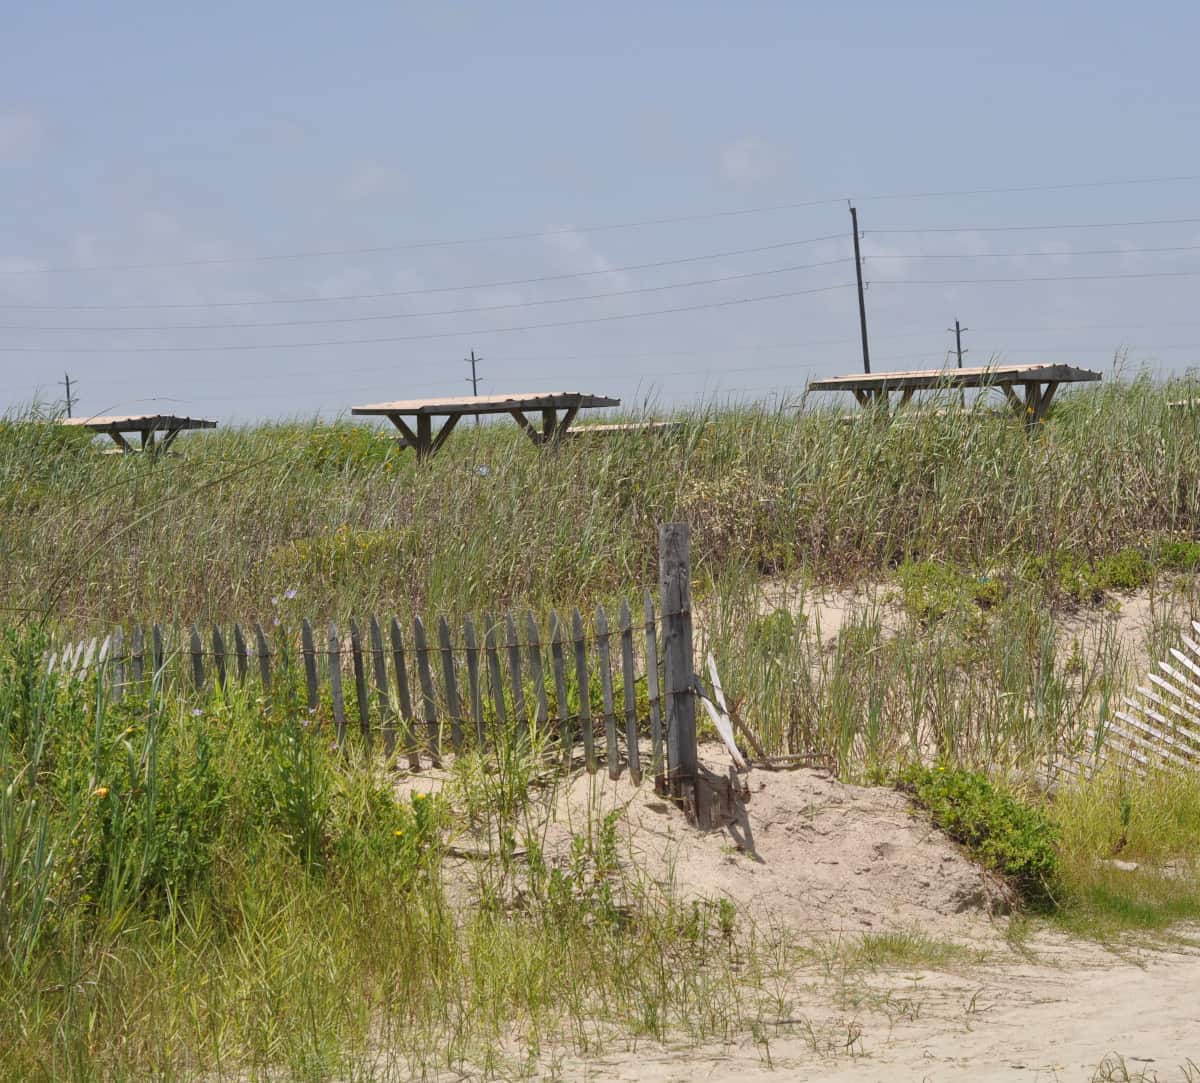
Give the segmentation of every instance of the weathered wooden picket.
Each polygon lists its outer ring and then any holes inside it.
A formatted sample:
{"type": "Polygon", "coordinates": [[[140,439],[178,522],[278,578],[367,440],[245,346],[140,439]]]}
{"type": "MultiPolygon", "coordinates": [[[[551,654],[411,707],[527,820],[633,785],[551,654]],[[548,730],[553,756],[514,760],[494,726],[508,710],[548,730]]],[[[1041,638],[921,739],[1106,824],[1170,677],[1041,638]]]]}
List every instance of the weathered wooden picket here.
{"type": "Polygon", "coordinates": [[[111,697],[118,700],[132,691],[159,693],[167,686],[186,694],[235,694],[235,690],[257,688],[264,696],[294,686],[314,723],[330,722],[338,747],[347,748],[349,721],[356,719],[363,746],[405,756],[412,770],[470,747],[487,750],[501,734],[514,732],[554,737],[568,762],[581,743],[583,762],[593,772],[602,761],[613,779],[625,768],[636,783],[643,775],[641,740],[645,736],[655,785],[695,810],[710,800],[698,766],[695,695],[699,686],[693,668],[688,530],[684,523],[660,527],[660,616],[649,591],[644,592],[638,620],[628,602],[621,602],[614,627],[602,605],[588,621],[577,607],[566,621],[552,610],[544,628],[531,612],[484,616],[480,625],[468,616],[458,628],[441,616],[429,627],[419,615],[404,623],[395,617],[318,626],[306,619],[296,628],[252,622],[174,630],[135,624],[128,639],[120,626],[105,637],[62,647],[47,657],[48,671],[74,677],[100,674],[111,697]]]}
{"type": "Polygon", "coordinates": [[[348,725],[356,720],[362,741],[371,746],[379,739],[386,756],[400,750],[417,769],[423,756],[436,766],[446,751],[460,752],[469,745],[486,749],[506,727],[559,735],[568,751],[581,739],[584,760],[591,770],[602,760],[615,778],[623,762],[635,780],[641,777],[639,734],[644,728],[649,739],[653,774],[662,774],[664,704],[659,676],[658,621],[653,600],[647,591],[637,625],[628,602],[621,603],[614,629],[602,605],[588,621],[577,608],[566,622],[552,611],[545,633],[532,612],[484,617],[480,626],[469,616],[456,628],[443,616],[428,628],[420,615],[405,623],[394,617],[318,627],[305,618],[296,630],[274,625],[269,632],[259,622],[173,631],[136,624],[128,638],[120,627],[104,638],[69,646],[48,656],[47,670],[73,676],[102,674],[111,699],[169,684],[178,691],[206,694],[249,687],[269,695],[273,686],[301,677],[308,714],[331,721],[338,746],[346,746],[348,725]],[[645,683],[645,718],[637,717],[638,685],[645,683]]]}

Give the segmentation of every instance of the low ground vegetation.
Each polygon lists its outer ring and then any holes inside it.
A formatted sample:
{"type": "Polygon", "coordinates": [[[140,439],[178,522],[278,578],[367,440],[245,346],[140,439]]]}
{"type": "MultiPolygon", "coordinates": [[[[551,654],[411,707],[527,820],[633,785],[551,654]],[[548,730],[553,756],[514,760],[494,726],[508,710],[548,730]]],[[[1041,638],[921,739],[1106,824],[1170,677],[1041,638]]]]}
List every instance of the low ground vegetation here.
{"type": "Polygon", "coordinates": [[[1177,643],[1179,619],[1197,600],[1200,444],[1193,420],[1166,408],[1179,391],[1138,381],[1064,397],[1038,434],[982,410],[933,414],[894,426],[748,408],[694,413],[676,440],[615,438],[602,449],[536,452],[519,433],[491,426],[458,434],[426,469],[371,429],[299,424],[226,431],[180,440],[174,458],[102,457],[79,434],[21,417],[0,427],[0,600],[7,612],[0,667],[0,1075],[24,1079],[362,1077],[381,1048],[409,1073],[476,1068],[515,1075],[555,1047],[587,1052],[619,1035],[697,1041],[759,1031],[787,1009],[781,990],[811,967],[966,966],[979,954],[917,931],[873,933],[830,950],[765,929],[726,903],[686,901],[632,874],[615,859],[612,824],[600,815],[581,826],[566,861],[547,860],[529,820],[530,801],[554,783],[546,769],[554,734],[508,735],[489,756],[461,755],[442,794],[398,793],[394,774],[352,742],[347,755],[332,747],[325,706],[310,716],[295,683],[195,696],[156,686],[115,703],[101,683],[47,677],[41,662],[52,635],[94,633],[122,622],[262,621],[268,628],[369,612],[458,616],[483,609],[591,606],[654,586],[658,521],[682,517],[692,522],[699,648],[714,652],[733,708],[771,752],[813,754],[845,780],[905,787],[933,820],[1015,889],[1014,938],[1036,922],[1116,944],[1199,920],[1200,785],[1195,778],[1102,774],[1087,785],[1045,785],[1056,758],[1084,752],[1147,656],[1177,643]],[[1078,619],[1118,608],[1135,589],[1150,600],[1145,641],[1131,645],[1104,623],[1078,619]],[[471,853],[468,895],[446,873],[466,826],[488,842],[471,853]],[[821,592],[850,593],[836,626],[822,626],[821,592]]]}

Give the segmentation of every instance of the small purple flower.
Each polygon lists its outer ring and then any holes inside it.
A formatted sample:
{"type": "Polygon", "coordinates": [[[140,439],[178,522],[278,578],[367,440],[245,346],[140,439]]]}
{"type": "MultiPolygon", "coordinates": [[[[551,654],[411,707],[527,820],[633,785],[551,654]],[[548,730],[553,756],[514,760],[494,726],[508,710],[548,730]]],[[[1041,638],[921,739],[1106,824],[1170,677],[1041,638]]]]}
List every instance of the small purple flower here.
{"type": "Polygon", "coordinates": [[[201,717],[203,713],[202,709],[196,708],[191,711],[193,717],[201,717]]]}
{"type": "Polygon", "coordinates": [[[290,600],[294,599],[298,593],[296,589],[290,589],[285,592],[284,598],[290,600]]]}
{"type": "Polygon", "coordinates": [[[271,596],[271,604],[274,606],[278,606],[279,602],[278,596],[271,596]]]}

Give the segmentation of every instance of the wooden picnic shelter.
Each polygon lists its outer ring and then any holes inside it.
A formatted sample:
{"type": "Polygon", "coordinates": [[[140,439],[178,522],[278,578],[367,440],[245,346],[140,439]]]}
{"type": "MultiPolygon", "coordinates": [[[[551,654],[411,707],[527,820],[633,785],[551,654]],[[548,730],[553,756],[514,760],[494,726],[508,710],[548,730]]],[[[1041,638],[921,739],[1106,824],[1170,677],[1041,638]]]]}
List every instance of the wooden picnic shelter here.
{"type": "Polygon", "coordinates": [[[415,448],[419,461],[428,458],[440,449],[461,418],[465,416],[509,414],[537,446],[547,444],[566,435],[580,410],[621,405],[619,399],[582,392],[556,391],[482,396],[471,396],[410,400],[356,406],[350,410],[353,415],[387,417],[402,434],[402,446],[415,448]],[[540,429],[526,414],[541,414],[540,429]],[[433,432],[434,418],[442,418],[439,431],[433,432]]]}
{"type": "Polygon", "coordinates": [[[68,418],[60,419],[63,425],[86,428],[98,433],[109,435],[124,454],[139,450],[154,453],[167,451],[180,433],[184,430],[217,428],[217,421],[160,414],[135,414],[68,418]],[[136,448],[129,442],[135,437],[139,438],[141,444],[136,448]]]}
{"type": "Polygon", "coordinates": [[[1031,429],[1043,419],[1059,386],[1064,383],[1093,382],[1102,380],[1099,372],[1061,363],[1003,364],[964,368],[948,368],[849,375],[814,381],[809,384],[809,390],[830,391],[849,390],[860,405],[890,408],[890,393],[899,392],[899,406],[906,405],[917,390],[974,389],[999,388],[1017,413],[1031,429]]]}

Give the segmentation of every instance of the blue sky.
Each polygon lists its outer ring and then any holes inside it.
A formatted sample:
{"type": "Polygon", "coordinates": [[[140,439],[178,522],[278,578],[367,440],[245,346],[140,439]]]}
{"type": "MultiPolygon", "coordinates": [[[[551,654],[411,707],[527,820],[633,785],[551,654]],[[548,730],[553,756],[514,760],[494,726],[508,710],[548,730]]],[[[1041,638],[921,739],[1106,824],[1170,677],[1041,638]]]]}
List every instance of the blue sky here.
{"type": "Polygon", "coordinates": [[[466,353],[479,352],[485,391],[581,389],[664,404],[799,393],[809,377],[853,371],[860,365],[846,196],[858,203],[875,369],[941,365],[956,316],[967,326],[968,360],[1068,360],[1110,371],[1115,350],[1161,374],[1200,364],[1200,180],[1125,185],[1093,182],[1200,176],[1200,83],[1193,72],[1200,9],[1189,3],[952,4],[650,3],[81,4],[46,2],[6,13],[0,109],[0,410],[58,396],[64,370],[77,382],[81,412],[170,410],[231,420],[338,414],[357,402],[465,392],[466,353]],[[895,198],[901,195],[1088,183],[1090,187],[895,198]]]}

